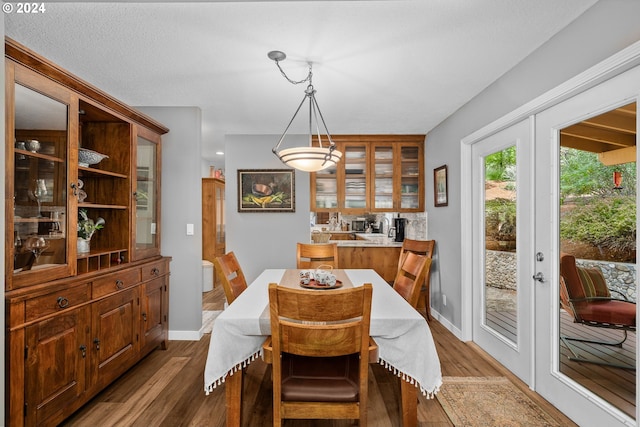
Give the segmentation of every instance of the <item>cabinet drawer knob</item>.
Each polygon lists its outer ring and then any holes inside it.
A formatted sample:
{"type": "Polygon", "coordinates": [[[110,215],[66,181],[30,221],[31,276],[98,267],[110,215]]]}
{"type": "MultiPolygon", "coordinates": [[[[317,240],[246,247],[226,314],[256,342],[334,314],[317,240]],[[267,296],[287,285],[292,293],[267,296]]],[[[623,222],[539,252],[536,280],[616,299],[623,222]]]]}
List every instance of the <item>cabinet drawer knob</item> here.
{"type": "Polygon", "coordinates": [[[156,267],[155,267],[151,269],[151,275],[156,276],[158,276],[160,274],[160,270],[156,267]]]}
{"type": "Polygon", "coordinates": [[[124,282],[122,280],[118,279],[119,280],[116,280],[115,284],[118,290],[119,289],[123,289],[124,285],[124,282]]]}
{"type": "Polygon", "coordinates": [[[60,308],[64,308],[68,307],[69,303],[69,301],[67,298],[63,297],[58,297],[57,300],[57,304],[60,308]]]}

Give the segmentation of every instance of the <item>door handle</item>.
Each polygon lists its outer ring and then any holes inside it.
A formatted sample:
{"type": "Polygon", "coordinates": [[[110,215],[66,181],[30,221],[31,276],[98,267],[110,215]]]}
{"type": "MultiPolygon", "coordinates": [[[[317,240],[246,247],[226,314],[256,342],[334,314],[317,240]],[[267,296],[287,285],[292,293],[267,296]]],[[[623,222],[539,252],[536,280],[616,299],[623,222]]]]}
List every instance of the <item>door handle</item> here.
{"type": "Polygon", "coordinates": [[[532,276],[533,279],[542,283],[544,283],[545,279],[543,274],[542,272],[538,272],[532,276]]]}

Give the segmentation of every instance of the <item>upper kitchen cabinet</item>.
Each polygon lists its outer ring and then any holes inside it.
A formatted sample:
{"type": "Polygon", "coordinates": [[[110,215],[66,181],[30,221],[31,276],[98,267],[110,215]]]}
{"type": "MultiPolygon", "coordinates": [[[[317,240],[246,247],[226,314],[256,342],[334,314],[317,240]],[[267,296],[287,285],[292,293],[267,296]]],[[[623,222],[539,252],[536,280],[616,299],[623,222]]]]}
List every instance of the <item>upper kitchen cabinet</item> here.
{"type": "Polygon", "coordinates": [[[311,174],[311,210],[316,212],[337,211],[347,214],[358,214],[372,212],[424,212],[424,135],[336,135],[332,137],[343,154],[342,160],[333,168],[311,174]]]}

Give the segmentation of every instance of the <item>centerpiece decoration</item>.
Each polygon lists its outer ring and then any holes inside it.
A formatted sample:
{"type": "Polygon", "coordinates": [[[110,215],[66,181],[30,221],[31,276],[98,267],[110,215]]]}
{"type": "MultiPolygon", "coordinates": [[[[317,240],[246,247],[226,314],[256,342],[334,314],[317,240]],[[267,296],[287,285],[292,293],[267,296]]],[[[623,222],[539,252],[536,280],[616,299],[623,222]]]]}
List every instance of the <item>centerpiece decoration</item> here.
{"type": "Polygon", "coordinates": [[[90,239],[97,230],[104,228],[105,221],[102,217],[98,217],[96,221],[88,217],[86,209],[82,208],[78,210],[77,239],[77,253],[86,253],[90,252],[90,239]]]}

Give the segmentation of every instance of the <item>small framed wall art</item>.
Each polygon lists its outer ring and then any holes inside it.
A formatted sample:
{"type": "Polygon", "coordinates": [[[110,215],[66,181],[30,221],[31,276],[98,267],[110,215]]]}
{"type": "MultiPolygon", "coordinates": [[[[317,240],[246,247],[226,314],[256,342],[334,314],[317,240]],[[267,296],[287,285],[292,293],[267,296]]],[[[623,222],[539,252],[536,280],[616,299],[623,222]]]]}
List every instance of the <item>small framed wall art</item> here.
{"type": "Polygon", "coordinates": [[[295,212],[295,177],[294,170],[290,169],[251,169],[249,170],[238,170],[238,212],[295,212]]]}
{"type": "Polygon", "coordinates": [[[447,167],[448,166],[444,165],[434,169],[434,206],[439,207],[448,206],[448,176],[447,167]]]}

